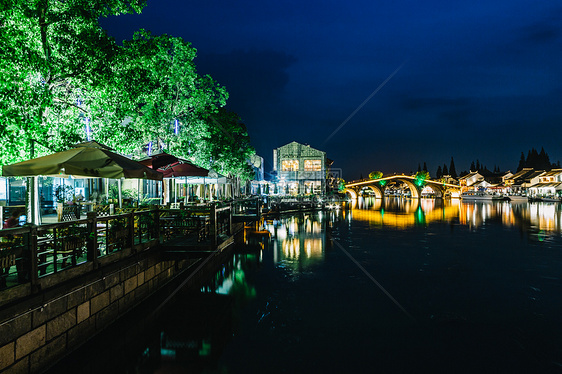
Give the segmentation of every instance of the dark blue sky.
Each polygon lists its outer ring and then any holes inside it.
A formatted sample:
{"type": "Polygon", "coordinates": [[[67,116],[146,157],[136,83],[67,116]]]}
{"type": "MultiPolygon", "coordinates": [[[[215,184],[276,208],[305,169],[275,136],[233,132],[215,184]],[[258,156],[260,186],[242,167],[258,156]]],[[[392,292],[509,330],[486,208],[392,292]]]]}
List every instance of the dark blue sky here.
{"type": "Polygon", "coordinates": [[[386,173],[415,171],[425,161],[431,173],[454,157],[457,171],[465,170],[477,159],[491,170],[496,165],[505,170],[516,168],[522,151],[544,147],[553,162],[562,159],[562,3],[554,1],[519,0],[455,1],[448,0],[320,1],[191,1],[150,0],[141,15],[121,16],[102,21],[102,25],[118,40],[129,39],[135,30],[145,28],[155,33],[182,37],[198,50],[196,64],[200,74],[209,74],[226,87],[230,97],[227,107],[244,118],[257,153],[266,159],[265,171],[272,170],[272,149],[295,140],[325,151],[348,181],[377,169],[386,173]],[[393,76],[351,119],[347,119],[394,72],[393,76]]]}

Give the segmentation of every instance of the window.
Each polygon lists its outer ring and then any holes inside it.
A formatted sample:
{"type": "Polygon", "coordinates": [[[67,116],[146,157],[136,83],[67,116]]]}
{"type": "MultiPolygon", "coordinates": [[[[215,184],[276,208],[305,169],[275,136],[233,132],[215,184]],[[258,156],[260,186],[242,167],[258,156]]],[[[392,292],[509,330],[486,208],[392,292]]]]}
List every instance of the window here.
{"type": "Polygon", "coordinates": [[[321,171],[322,169],[322,167],[321,160],[305,160],[304,163],[304,170],[307,171],[321,171]]]}
{"type": "Polygon", "coordinates": [[[281,163],[281,171],[298,171],[299,169],[299,161],[297,160],[283,160],[281,163]]]}

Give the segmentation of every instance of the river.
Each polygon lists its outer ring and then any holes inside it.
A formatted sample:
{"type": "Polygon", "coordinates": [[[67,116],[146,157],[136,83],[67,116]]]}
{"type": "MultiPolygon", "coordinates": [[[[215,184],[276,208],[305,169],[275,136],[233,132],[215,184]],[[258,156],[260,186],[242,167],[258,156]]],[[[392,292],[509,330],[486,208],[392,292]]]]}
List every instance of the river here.
{"type": "Polygon", "coordinates": [[[310,213],[261,222],[258,232],[246,232],[246,242],[201,291],[181,293],[152,328],[140,338],[138,350],[103,360],[119,360],[114,372],[161,373],[335,373],[368,372],[393,373],[538,373],[561,372],[562,366],[562,207],[553,203],[514,204],[507,202],[469,203],[452,200],[386,198],[359,200],[351,210],[310,213]]]}

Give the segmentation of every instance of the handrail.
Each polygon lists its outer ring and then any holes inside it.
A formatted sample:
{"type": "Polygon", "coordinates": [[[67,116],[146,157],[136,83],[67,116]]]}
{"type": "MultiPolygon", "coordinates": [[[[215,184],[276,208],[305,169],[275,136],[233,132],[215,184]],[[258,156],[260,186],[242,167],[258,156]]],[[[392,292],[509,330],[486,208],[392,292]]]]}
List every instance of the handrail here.
{"type": "Polygon", "coordinates": [[[102,260],[112,262],[112,254],[121,253],[114,261],[121,259],[125,256],[133,256],[137,251],[157,247],[149,242],[164,243],[177,238],[192,235],[196,237],[198,242],[210,241],[210,245],[217,245],[219,238],[232,234],[232,203],[219,207],[212,203],[205,206],[199,206],[195,209],[191,206],[186,206],[179,209],[165,209],[158,207],[148,210],[140,210],[110,215],[98,215],[94,212],[89,212],[87,218],[39,225],[28,225],[21,227],[0,230],[0,290],[7,289],[23,284],[31,284],[32,293],[37,291],[42,278],[88,263],[93,263],[95,269],[102,260]]]}

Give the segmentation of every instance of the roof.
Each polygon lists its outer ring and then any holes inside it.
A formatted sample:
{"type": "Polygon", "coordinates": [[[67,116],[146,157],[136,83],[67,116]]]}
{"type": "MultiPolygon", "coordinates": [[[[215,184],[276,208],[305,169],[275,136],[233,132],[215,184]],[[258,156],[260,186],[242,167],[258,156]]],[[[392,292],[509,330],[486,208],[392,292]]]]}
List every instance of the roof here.
{"type": "Polygon", "coordinates": [[[545,188],[543,187],[551,187],[555,188],[561,185],[562,185],[562,182],[538,182],[540,183],[536,183],[529,187],[545,188]]]}
{"type": "Polygon", "coordinates": [[[477,171],[472,172],[471,170],[471,172],[465,175],[458,178],[460,180],[469,179],[469,178],[478,174],[482,176],[478,171],[477,171]]]}
{"type": "Polygon", "coordinates": [[[525,179],[530,180],[545,173],[544,171],[540,170],[536,171],[533,171],[535,172],[531,173],[525,177],[525,179]]]}
{"type": "Polygon", "coordinates": [[[281,147],[277,148],[278,157],[324,157],[326,156],[326,152],[313,148],[308,145],[299,143],[294,141],[281,147]]]}
{"type": "Polygon", "coordinates": [[[561,174],[562,174],[562,169],[553,169],[550,171],[544,172],[546,173],[540,176],[542,176],[546,177],[551,176],[555,176],[561,174]]]}
{"type": "Polygon", "coordinates": [[[515,173],[515,174],[508,178],[507,179],[511,180],[524,179],[529,174],[533,173],[535,169],[531,168],[523,168],[523,169],[515,173]]]}

